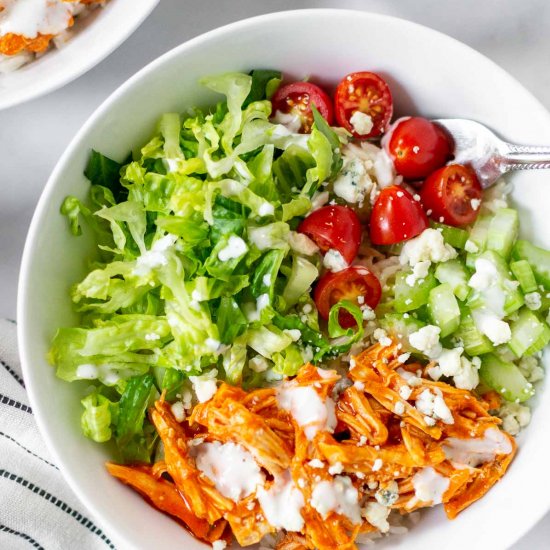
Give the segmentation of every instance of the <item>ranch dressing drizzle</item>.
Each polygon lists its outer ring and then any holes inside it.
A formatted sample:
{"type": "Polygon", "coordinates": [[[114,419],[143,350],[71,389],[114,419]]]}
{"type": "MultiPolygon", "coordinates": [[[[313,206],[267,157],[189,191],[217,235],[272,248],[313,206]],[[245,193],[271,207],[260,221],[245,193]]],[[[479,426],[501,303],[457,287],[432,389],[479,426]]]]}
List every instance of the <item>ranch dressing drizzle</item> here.
{"type": "Polygon", "coordinates": [[[38,34],[47,35],[57,35],[67,28],[77,5],[77,2],[64,2],[60,0],[0,0],[0,4],[4,9],[0,13],[0,36],[11,33],[29,38],[36,38],[38,34]]]}
{"type": "Polygon", "coordinates": [[[509,454],[513,451],[512,446],[507,436],[497,428],[490,428],[485,431],[483,438],[460,439],[458,438],[447,438],[443,443],[443,449],[448,460],[460,465],[472,467],[476,467],[484,463],[494,460],[497,455],[502,454],[509,454]]]}

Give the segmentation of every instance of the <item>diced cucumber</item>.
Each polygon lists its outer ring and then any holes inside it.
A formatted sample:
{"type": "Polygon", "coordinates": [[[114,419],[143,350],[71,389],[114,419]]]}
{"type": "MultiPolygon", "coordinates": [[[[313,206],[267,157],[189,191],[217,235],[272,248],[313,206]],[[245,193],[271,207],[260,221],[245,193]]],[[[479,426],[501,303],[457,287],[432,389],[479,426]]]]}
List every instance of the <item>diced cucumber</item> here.
{"type": "Polygon", "coordinates": [[[531,310],[524,308],[519,314],[518,319],[511,323],[511,329],[512,335],[508,345],[517,357],[521,357],[527,355],[531,355],[544,348],[550,340],[550,327],[543,321],[531,310]]]}
{"type": "Polygon", "coordinates": [[[469,234],[466,230],[444,224],[439,223],[431,221],[430,224],[434,229],[442,231],[441,232],[445,242],[455,248],[464,249],[465,244],[469,237],[469,234]]]}
{"type": "Polygon", "coordinates": [[[483,382],[501,395],[508,401],[513,401],[522,402],[528,400],[534,393],[533,386],[525,378],[516,365],[510,362],[504,361],[493,354],[488,354],[483,356],[479,373],[483,382]]]}
{"type": "Polygon", "coordinates": [[[516,210],[507,208],[501,208],[496,212],[495,216],[491,219],[487,235],[487,249],[495,251],[505,259],[509,258],[513,245],[518,236],[519,226],[519,218],[516,210]]]}
{"type": "Polygon", "coordinates": [[[402,313],[408,312],[417,309],[428,302],[430,290],[436,286],[437,282],[434,276],[431,272],[422,280],[415,281],[414,286],[410,286],[405,280],[412,272],[399,272],[396,276],[394,289],[395,295],[394,307],[397,312],[402,313]]]}
{"type": "Polygon", "coordinates": [[[468,285],[470,274],[467,269],[459,259],[453,259],[443,263],[439,263],[435,271],[435,278],[441,283],[448,283],[451,287],[456,297],[462,301],[466,300],[470,292],[470,288],[468,285]]]}
{"type": "Polygon", "coordinates": [[[452,289],[451,285],[446,282],[430,290],[428,305],[431,317],[435,325],[441,329],[440,337],[443,338],[453,333],[460,326],[460,311],[458,303],[452,289]]]}
{"type": "Polygon", "coordinates": [[[469,311],[463,311],[460,324],[455,334],[456,337],[462,341],[466,353],[472,356],[485,354],[493,351],[494,347],[490,340],[478,330],[476,325],[469,311]]]}
{"type": "Polygon", "coordinates": [[[402,348],[404,352],[411,351],[417,351],[409,344],[409,335],[425,326],[425,323],[417,319],[406,313],[404,314],[391,313],[386,315],[380,319],[379,324],[389,335],[402,344],[402,348]]]}
{"type": "Polygon", "coordinates": [[[519,283],[523,292],[526,293],[537,291],[538,287],[533,271],[529,263],[525,260],[519,260],[510,263],[510,268],[513,274],[519,283]]]}
{"type": "Polygon", "coordinates": [[[516,260],[526,260],[530,265],[534,273],[536,279],[538,283],[544,286],[546,290],[550,290],[550,251],[537,247],[524,240],[518,240],[515,244],[512,250],[512,257],[516,260]]]}

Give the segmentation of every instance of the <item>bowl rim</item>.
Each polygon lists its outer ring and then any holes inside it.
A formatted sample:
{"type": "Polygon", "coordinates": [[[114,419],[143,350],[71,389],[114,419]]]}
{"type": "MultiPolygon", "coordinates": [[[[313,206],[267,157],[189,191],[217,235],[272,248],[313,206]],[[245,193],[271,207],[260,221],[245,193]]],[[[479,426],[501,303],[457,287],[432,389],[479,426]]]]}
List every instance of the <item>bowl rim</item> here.
{"type": "MultiPolygon", "coordinates": [[[[0,98],[0,111],[23,104],[46,95],[63,87],[75,80],[99,64],[124,43],[142,24],[145,20],[158,5],[161,0],[149,0],[149,4],[147,3],[142,4],[141,10],[133,20],[132,25],[129,25],[126,31],[122,32],[111,41],[107,42],[98,48],[98,54],[84,59],[83,63],[75,71],[66,73],[61,72],[59,78],[52,79],[50,83],[44,86],[36,86],[28,87],[15,95],[12,94],[8,100],[4,101],[0,98]]],[[[71,47],[70,40],[67,48],[71,47]]]]}
{"type": "MultiPolygon", "coordinates": [[[[144,66],[116,89],[98,106],[74,136],[56,164],[40,196],[31,221],[25,242],[20,268],[17,305],[17,333],[22,370],[29,398],[40,433],[48,449],[66,481],[79,500],[107,531],[111,539],[119,539],[120,536],[115,522],[111,520],[106,510],[94,504],[87,494],[81,491],[78,478],[72,475],[63,455],[50,437],[46,419],[42,416],[37,387],[33,383],[33,368],[25,350],[32,344],[26,333],[27,320],[32,311],[28,303],[26,290],[30,282],[30,272],[29,268],[37,235],[40,230],[40,220],[44,216],[59,177],[63,172],[68,161],[79,148],[83,139],[114,102],[132,88],[134,84],[171,58],[179,56],[184,52],[220,36],[242,30],[248,27],[280,19],[285,20],[312,16],[321,18],[347,14],[351,16],[370,18],[382,24],[386,22],[395,22],[430,33],[434,36],[452,42],[477,56],[501,75],[511,87],[524,94],[528,94],[533,101],[533,105],[538,107],[541,117],[545,118],[550,126],[550,113],[537,97],[498,64],[474,48],[440,31],[404,18],[359,9],[333,8],[306,8],[272,12],[239,20],[213,29],[190,39],[169,50],[144,66]]],[[[531,512],[531,521],[523,523],[514,533],[514,538],[508,540],[509,548],[530,531],[550,509],[550,500],[531,512]]],[[[122,541],[128,546],[128,541],[122,541]]]]}

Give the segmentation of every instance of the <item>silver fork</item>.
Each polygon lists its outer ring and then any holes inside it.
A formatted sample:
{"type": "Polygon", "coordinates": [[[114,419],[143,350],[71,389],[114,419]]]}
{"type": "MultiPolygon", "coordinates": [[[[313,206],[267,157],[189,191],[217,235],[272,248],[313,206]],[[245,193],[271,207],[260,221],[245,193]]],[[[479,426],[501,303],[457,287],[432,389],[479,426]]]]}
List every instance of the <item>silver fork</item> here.
{"type": "Polygon", "coordinates": [[[454,140],[454,152],[455,158],[452,163],[469,164],[475,171],[483,188],[490,187],[500,176],[509,171],[516,170],[550,169],[550,146],[532,146],[511,144],[502,140],[485,126],[472,120],[464,119],[435,119],[434,122],[445,128],[454,140]]]}

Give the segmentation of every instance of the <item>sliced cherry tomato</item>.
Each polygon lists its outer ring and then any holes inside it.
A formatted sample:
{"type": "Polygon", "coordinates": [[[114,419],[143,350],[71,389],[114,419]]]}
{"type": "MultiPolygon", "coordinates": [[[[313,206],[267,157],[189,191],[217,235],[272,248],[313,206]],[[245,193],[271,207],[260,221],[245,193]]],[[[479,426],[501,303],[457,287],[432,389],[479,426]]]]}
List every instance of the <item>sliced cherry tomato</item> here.
{"type": "Polygon", "coordinates": [[[390,90],[386,82],[377,74],[370,72],[357,72],[347,75],[338,85],[335,96],[335,109],[337,122],[358,138],[369,138],[378,136],[385,132],[393,113],[393,102],[390,90]],[[372,129],[368,134],[364,135],[357,133],[350,120],[356,111],[370,115],[373,124],[372,129]]]}
{"type": "Polygon", "coordinates": [[[442,167],[430,175],[425,181],[421,189],[420,194],[424,208],[430,217],[436,221],[450,225],[457,226],[466,225],[474,222],[478,215],[482,194],[482,188],[474,171],[470,167],[458,164],[442,167]]]}
{"type": "Polygon", "coordinates": [[[301,121],[300,133],[310,133],[313,123],[313,115],[311,107],[313,103],[318,110],[331,126],[333,123],[333,112],[332,101],[325,91],[318,86],[308,82],[295,82],[290,84],[282,86],[277,90],[272,99],[273,111],[273,116],[278,111],[285,114],[297,115],[301,121]]]}
{"type": "Polygon", "coordinates": [[[445,164],[452,157],[452,147],[450,138],[441,127],[424,118],[418,117],[413,117],[401,121],[394,127],[388,146],[388,152],[392,158],[397,172],[407,179],[423,179],[445,164]]]}
{"type": "Polygon", "coordinates": [[[355,259],[361,242],[361,224],[355,211],[348,207],[339,205],[328,205],[313,212],[298,226],[298,231],[305,234],[317,244],[323,253],[331,249],[337,250],[349,265],[355,259]]]}
{"type": "MultiPolygon", "coordinates": [[[[314,291],[314,299],[321,318],[328,319],[331,307],[342,300],[348,300],[354,303],[359,303],[358,297],[362,303],[374,309],[378,305],[381,295],[381,285],[376,276],[363,266],[352,266],[337,272],[327,272],[319,280],[314,291]]],[[[339,313],[339,322],[342,327],[347,328],[356,326],[355,318],[347,311],[342,308],[339,313]]]]}
{"type": "Polygon", "coordinates": [[[386,245],[393,244],[416,237],[429,226],[428,219],[419,201],[415,200],[407,190],[399,186],[393,185],[382,190],[373,207],[370,220],[370,238],[372,243],[378,245],[386,245]]]}

